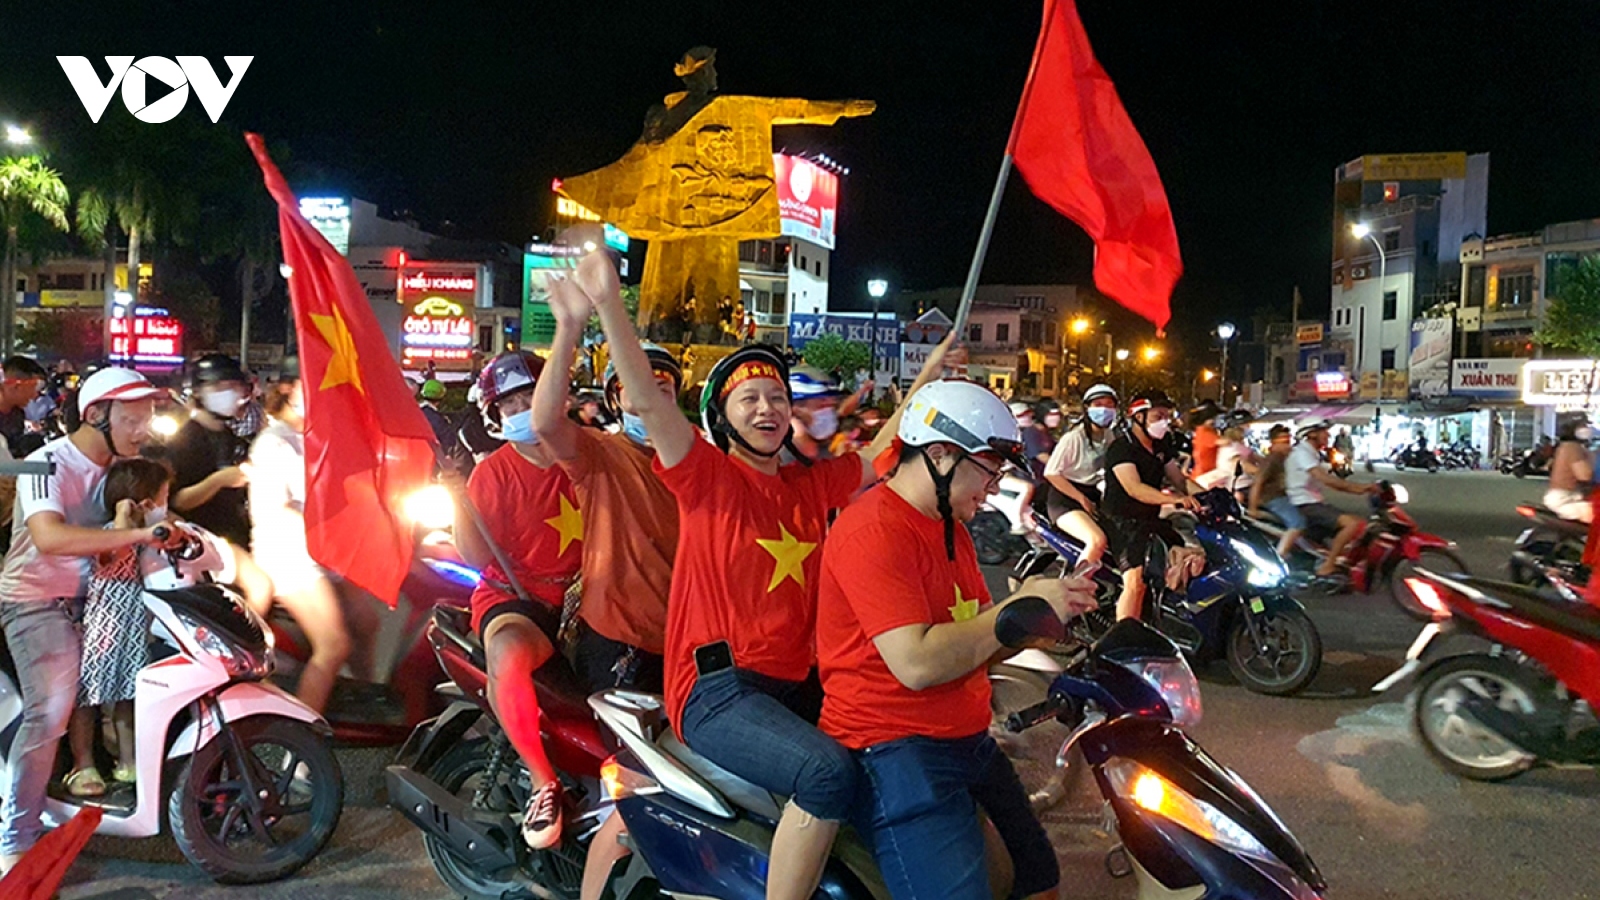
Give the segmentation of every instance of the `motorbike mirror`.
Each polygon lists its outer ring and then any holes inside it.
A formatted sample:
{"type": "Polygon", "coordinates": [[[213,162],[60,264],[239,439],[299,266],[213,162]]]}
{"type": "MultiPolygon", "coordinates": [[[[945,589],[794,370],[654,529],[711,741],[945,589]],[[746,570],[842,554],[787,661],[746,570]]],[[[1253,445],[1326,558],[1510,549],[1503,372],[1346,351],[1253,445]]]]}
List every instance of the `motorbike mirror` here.
{"type": "Polygon", "coordinates": [[[1167,572],[1168,555],[1169,549],[1164,540],[1155,537],[1148,546],[1143,570],[1145,582],[1147,586],[1153,585],[1157,586],[1164,585],[1167,572]]]}
{"type": "Polygon", "coordinates": [[[996,617],[994,632],[997,639],[1004,646],[1010,649],[1020,649],[1030,641],[1042,638],[1058,642],[1065,637],[1065,627],[1048,602],[1040,597],[1030,596],[1016,599],[1002,607],[996,617]]]}

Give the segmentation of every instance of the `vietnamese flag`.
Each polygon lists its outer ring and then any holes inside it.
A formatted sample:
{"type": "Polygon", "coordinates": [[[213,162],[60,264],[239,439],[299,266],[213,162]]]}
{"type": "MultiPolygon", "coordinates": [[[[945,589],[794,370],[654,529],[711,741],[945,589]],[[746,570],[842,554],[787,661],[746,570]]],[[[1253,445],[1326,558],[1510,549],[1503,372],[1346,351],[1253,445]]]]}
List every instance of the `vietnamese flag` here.
{"type": "Polygon", "coordinates": [[[288,280],[305,395],[307,490],[305,517],[309,553],[319,563],[393,606],[414,553],[412,529],[400,513],[402,498],[430,482],[435,459],[433,434],[406,384],[362,288],[347,260],[299,214],[297,200],[267,153],[260,135],[245,135],[263,173],[267,189],[278,206],[283,256],[291,271],[288,280]]]}
{"type": "Polygon", "coordinates": [[[103,809],[84,805],[66,824],[47,833],[0,879],[0,896],[14,900],[49,900],[56,895],[61,880],[95,831],[103,816],[103,809]]]}
{"type": "Polygon", "coordinates": [[[1170,295],[1183,269],[1174,224],[1159,172],[1118,97],[1114,85],[1094,57],[1073,0],[1046,0],[1043,23],[1008,150],[1034,194],[1083,228],[1096,242],[1094,281],[1103,293],[1163,329],[1170,318],[1170,295]]]}

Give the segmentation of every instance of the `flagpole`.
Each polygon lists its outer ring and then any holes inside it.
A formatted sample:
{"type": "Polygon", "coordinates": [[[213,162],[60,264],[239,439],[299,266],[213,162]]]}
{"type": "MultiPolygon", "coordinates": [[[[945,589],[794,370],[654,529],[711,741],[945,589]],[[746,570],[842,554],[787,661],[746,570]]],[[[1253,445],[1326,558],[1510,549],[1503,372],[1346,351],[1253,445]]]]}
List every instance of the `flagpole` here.
{"type": "Polygon", "coordinates": [[[995,185],[961,295],[953,326],[958,342],[966,340],[963,336],[1007,182],[1012,168],[1015,145],[1034,82],[1040,54],[1054,20],[1055,7],[1058,0],[1045,0],[1043,21],[1016,114],[1014,118],[995,185]]]}

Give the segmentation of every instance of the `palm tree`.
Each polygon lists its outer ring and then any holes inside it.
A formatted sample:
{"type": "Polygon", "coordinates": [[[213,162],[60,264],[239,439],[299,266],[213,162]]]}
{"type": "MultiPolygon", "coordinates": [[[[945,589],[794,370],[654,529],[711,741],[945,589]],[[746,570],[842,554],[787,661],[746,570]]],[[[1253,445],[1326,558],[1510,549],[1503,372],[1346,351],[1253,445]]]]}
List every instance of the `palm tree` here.
{"type": "Polygon", "coordinates": [[[104,291],[103,309],[109,310],[113,304],[115,291],[116,237],[113,201],[107,193],[96,187],[90,186],[80,189],[76,203],[75,228],[77,234],[87,245],[100,247],[104,255],[103,287],[104,291]]]}
{"type": "Polygon", "coordinates": [[[37,155],[0,159],[0,223],[5,227],[6,243],[3,264],[0,268],[0,355],[10,355],[14,343],[16,303],[16,260],[19,228],[25,218],[31,215],[39,217],[56,229],[65,232],[69,228],[67,216],[69,193],[57,172],[44,164],[37,155]]]}

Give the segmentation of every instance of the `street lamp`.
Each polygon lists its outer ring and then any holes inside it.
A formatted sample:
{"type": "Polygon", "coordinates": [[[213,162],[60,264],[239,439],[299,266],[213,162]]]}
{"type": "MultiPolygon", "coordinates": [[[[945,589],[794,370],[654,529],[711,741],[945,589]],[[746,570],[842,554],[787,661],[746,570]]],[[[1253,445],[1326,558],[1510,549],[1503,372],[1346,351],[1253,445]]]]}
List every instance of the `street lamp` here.
{"type": "Polygon", "coordinates": [[[1145,346],[1142,351],[1143,359],[1147,362],[1152,362],[1161,356],[1161,349],[1154,346],[1145,346]]]}
{"type": "Polygon", "coordinates": [[[1222,343],[1222,354],[1220,371],[1219,398],[1219,404],[1227,408],[1226,380],[1228,369],[1228,357],[1229,343],[1236,333],[1236,327],[1231,322],[1222,322],[1217,327],[1216,332],[1222,343]]]}
{"type": "Polygon", "coordinates": [[[1120,400],[1125,394],[1126,390],[1126,363],[1130,356],[1130,351],[1126,348],[1120,348],[1115,351],[1115,357],[1119,364],[1117,367],[1119,378],[1118,395],[1120,400]]]}
{"type": "Polygon", "coordinates": [[[888,283],[885,279],[875,278],[867,281],[867,290],[873,301],[872,337],[871,335],[872,354],[874,365],[873,377],[876,378],[879,365],[877,333],[882,298],[887,294],[888,283]]]}
{"type": "MultiPolygon", "coordinates": [[[[1377,251],[1380,259],[1380,270],[1379,283],[1380,305],[1384,301],[1385,295],[1386,273],[1386,255],[1382,243],[1369,225],[1363,222],[1356,222],[1351,225],[1351,234],[1359,240],[1364,239],[1370,240],[1377,251]]],[[[1362,354],[1364,337],[1358,328],[1357,335],[1357,368],[1358,372],[1364,369],[1362,354]]]]}
{"type": "Polygon", "coordinates": [[[6,138],[6,142],[15,146],[24,146],[29,145],[34,141],[31,135],[25,128],[8,122],[5,126],[6,138]]]}

